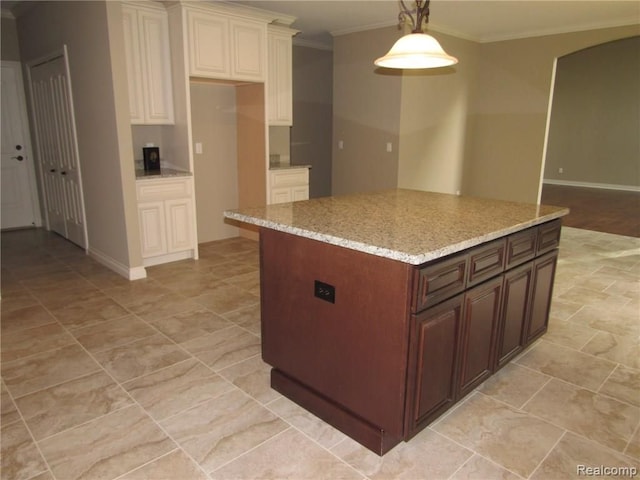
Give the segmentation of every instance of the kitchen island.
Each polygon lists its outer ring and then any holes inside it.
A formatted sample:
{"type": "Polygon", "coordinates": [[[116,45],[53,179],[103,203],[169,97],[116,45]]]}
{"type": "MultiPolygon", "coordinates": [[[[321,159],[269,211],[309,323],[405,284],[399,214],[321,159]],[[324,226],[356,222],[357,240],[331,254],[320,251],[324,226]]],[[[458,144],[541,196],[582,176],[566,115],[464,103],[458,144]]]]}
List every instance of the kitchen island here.
{"type": "Polygon", "coordinates": [[[260,226],[262,356],[272,367],[271,386],[381,456],[403,440],[408,440],[485,380],[546,331],[559,244],[562,216],[569,212],[562,208],[400,189],[380,192],[333,197],[224,212],[227,219],[260,226]]]}

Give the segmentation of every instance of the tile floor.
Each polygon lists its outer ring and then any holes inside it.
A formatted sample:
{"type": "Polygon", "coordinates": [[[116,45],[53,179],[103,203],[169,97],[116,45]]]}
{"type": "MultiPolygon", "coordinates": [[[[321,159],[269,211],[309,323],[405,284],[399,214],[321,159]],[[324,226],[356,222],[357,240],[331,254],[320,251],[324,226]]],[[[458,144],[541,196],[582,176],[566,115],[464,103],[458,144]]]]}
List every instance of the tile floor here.
{"type": "Polygon", "coordinates": [[[236,238],[201,246],[201,259],[148,268],[149,279],[130,283],[91,260],[77,248],[54,235],[38,230],[2,233],[1,362],[2,480],[119,479],[123,480],[274,479],[557,479],[578,477],[577,465],[640,468],[640,239],[567,228],[564,232],[549,330],[543,338],[410,442],[400,444],[381,459],[269,388],[267,367],[260,359],[259,268],[256,242],[236,238]]]}

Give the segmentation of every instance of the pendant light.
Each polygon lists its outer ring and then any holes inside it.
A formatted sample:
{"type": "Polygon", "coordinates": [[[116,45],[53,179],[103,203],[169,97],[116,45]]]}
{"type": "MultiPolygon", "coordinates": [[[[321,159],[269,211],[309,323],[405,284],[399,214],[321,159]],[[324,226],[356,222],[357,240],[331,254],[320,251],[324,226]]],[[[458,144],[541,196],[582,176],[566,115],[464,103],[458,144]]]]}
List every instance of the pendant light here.
{"type": "Polygon", "coordinates": [[[392,47],[386,55],[375,60],[374,64],[381,67],[403,69],[423,69],[450,66],[458,63],[458,59],[446,53],[435,38],[423,32],[422,25],[428,23],[430,0],[415,0],[416,6],[415,10],[411,11],[406,7],[404,0],[399,0],[402,9],[398,16],[401,28],[408,17],[413,27],[412,32],[400,38],[392,47]]]}

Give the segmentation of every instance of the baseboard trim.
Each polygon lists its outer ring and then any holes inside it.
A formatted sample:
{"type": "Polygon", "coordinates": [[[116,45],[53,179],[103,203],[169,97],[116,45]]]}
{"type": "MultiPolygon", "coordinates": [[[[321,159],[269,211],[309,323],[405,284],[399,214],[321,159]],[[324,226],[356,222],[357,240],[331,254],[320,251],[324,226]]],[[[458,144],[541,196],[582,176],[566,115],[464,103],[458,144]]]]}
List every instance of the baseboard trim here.
{"type": "Polygon", "coordinates": [[[143,267],[129,267],[114,259],[110,256],[94,248],[90,247],[89,250],[89,255],[98,262],[111,270],[128,279],[129,280],[137,280],[147,278],[146,269],[143,267]]]}
{"type": "Polygon", "coordinates": [[[640,192],[640,186],[625,185],[609,184],[600,183],[584,182],[570,181],[550,179],[544,179],[542,183],[547,184],[565,186],[592,188],[614,190],[628,191],[635,192],[640,192]]]}
{"type": "Polygon", "coordinates": [[[193,258],[194,260],[197,259],[197,250],[187,250],[153,257],[149,257],[142,260],[145,267],[153,266],[171,262],[183,260],[193,258]]]}

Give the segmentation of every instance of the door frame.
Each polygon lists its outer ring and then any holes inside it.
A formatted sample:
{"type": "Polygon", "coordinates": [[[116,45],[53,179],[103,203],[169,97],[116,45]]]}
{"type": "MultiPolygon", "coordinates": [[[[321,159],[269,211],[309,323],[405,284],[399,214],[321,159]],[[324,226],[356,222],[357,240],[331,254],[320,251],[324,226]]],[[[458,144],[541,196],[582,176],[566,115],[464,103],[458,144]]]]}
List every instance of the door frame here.
{"type": "Polygon", "coordinates": [[[26,156],[26,163],[28,175],[29,195],[31,199],[31,205],[35,227],[42,227],[43,221],[40,200],[41,199],[39,185],[37,179],[39,170],[36,166],[35,155],[31,139],[32,136],[30,127],[28,111],[25,93],[25,88],[22,63],[18,61],[1,60],[0,63],[2,67],[9,67],[16,70],[19,84],[17,89],[18,99],[21,111],[20,118],[21,127],[25,135],[24,141],[25,149],[30,154],[26,156]]]}

